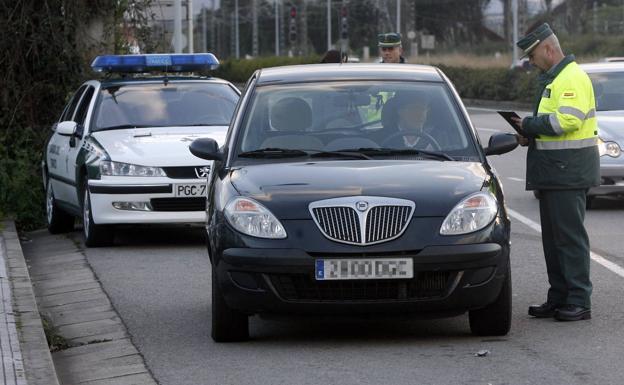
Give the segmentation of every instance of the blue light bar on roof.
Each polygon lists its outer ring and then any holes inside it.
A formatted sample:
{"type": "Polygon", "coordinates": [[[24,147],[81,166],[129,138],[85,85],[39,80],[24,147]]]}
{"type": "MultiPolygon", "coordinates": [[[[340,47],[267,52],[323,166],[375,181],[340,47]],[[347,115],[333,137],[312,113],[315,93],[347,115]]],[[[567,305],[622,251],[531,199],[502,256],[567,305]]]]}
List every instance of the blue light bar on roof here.
{"type": "Polygon", "coordinates": [[[156,54],[134,55],[105,55],[96,57],[91,65],[92,69],[97,72],[140,73],[153,71],[176,72],[189,72],[201,70],[215,70],[219,65],[219,60],[211,53],[200,53],[198,54],[156,54]]]}

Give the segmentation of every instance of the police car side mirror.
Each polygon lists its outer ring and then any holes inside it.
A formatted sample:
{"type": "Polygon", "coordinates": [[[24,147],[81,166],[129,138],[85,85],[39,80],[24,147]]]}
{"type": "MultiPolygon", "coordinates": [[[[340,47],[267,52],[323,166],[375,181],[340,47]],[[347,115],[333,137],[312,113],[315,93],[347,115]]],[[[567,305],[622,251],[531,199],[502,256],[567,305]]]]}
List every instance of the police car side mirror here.
{"type": "Polygon", "coordinates": [[[71,136],[75,134],[76,132],[77,127],[77,123],[72,121],[65,121],[58,123],[56,127],[56,132],[61,135],[66,136],[71,136]]]}
{"type": "Polygon", "coordinates": [[[518,145],[518,140],[515,134],[503,133],[501,134],[496,134],[491,136],[489,140],[488,147],[484,149],[486,156],[493,155],[500,155],[511,151],[515,149],[518,145]]]}
{"type": "Polygon", "coordinates": [[[217,143],[214,139],[210,138],[198,138],[191,143],[189,147],[190,152],[194,155],[202,159],[218,161],[222,161],[224,157],[223,153],[219,151],[219,147],[217,143]]]}

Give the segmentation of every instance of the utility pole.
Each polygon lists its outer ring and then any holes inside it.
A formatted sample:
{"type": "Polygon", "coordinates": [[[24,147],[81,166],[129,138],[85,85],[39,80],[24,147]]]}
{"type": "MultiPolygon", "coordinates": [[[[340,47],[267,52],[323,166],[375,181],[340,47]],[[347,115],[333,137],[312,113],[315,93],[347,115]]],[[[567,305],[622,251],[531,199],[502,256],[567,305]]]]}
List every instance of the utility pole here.
{"type": "Polygon", "coordinates": [[[216,14],[215,0],[212,0],[211,5],[212,10],[211,15],[211,21],[210,25],[211,31],[211,42],[210,46],[213,53],[218,52],[219,52],[217,45],[217,35],[216,14]]]}
{"type": "Polygon", "coordinates": [[[327,49],[328,51],[332,49],[331,25],[331,0],[327,0],[327,49]]]}
{"type": "Polygon", "coordinates": [[[182,9],[181,0],[174,0],[174,30],[173,37],[174,53],[181,53],[182,51],[182,9]]]}
{"type": "Polygon", "coordinates": [[[512,0],[512,4],[513,26],[513,30],[512,53],[512,66],[515,66],[518,61],[518,54],[515,43],[518,39],[518,0],[512,0]]]}
{"type": "Polygon", "coordinates": [[[236,59],[240,59],[240,49],[239,30],[239,13],[238,0],[235,0],[235,53],[236,59]]]}
{"type": "Polygon", "coordinates": [[[279,29],[279,18],[278,1],[280,0],[274,0],[275,21],[275,56],[279,56],[280,54],[280,44],[279,34],[280,36],[279,29]]]}
{"type": "Polygon", "coordinates": [[[188,30],[188,52],[190,53],[194,53],[194,38],[193,15],[193,5],[192,0],[187,0],[187,8],[188,30]]]}
{"type": "Polygon", "coordinates": [[[252,3],[252,56],[256,57],[259,56],[258,25],[258,0],[253,0],[252,3]]]}
{"type": "Polygon", "coordinates": [[[596,0],[594,0],[593,5],[593,30],[594,34],[596,34],[598,30],[597,14],[598,4],[596,0]]]}
{"type": "Polygon", "coordinates": [[[305,0],[302,5],[301,4],[302,9],[301,13],[300,11],[302,24],[300,42],[301,40],[301,50],[305,55],[309,55],[308,42],[308,34],[307,11],[307,3],[305,0]]]}
{"type": "Polygon", "coordinates": [[[396,3],[397,3],[396,26],[396,32],[399,33],[401,32],[401,0],[397,0],[396,3]]]}
{"type": "Polygon", "coordinates": [[[207,10],[205,6],[202,6],[202,52],[208,52],[207,35],[207,10]]]}

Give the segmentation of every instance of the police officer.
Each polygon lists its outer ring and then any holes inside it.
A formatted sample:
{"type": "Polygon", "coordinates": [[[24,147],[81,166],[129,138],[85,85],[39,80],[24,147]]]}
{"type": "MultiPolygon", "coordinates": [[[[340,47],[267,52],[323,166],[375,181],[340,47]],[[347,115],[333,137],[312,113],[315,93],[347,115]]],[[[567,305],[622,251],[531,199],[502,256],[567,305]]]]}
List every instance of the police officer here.
{"type": "Polygon", "coordinates": [[[384,33],[378,35],[378,45],[382,59],[382,63],[405,63],[405,60],[403,56],[403,49],[401,41],[401,33],[390,32],[392,33],[384,33]]]}
{"type": "Polygon", "coordinates": [[[526,190],[540,190],[540,213],[542,232],[542,240],[550,286],[545,304],[529,306],[528,314],[539,318],[552,317],[561,321],[577,321],[591,318],[590,250],[588,236],[583,224],[585,213],[587,188],[599,185],[599,154],[597,144],[597,129],[594,94],[591,81],[587,75],[576,63],[573,55],[564,56],[557,38],[548,24],[544,23],[515,44],[529,57],[531,63],[542,71],[539,80],[539,88],[533,116],[515,120],[521,127],[520,144],[528,145],[526,173],[526,190]]]}

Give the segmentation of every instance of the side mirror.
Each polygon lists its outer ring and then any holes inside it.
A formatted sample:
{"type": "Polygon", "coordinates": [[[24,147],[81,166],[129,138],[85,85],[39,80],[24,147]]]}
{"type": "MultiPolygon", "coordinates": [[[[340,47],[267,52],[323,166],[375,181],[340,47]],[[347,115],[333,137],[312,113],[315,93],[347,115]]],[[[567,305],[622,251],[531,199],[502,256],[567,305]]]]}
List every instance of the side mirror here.
{"type": "Polygon", "coordinates": [[[65,121],[58,123],[56,126],[56,132],[61,135],[67,136],[71,136],[75,134],[76,132],[77,127],[77,123],[72,121],[65,121]]]}
{"type": "Polygon", "coordinates": [[[493,155],[500,155],[511,151],[515,149],[518,145],[518,140],[515,134],[504,133],[500,134],[496,134],[491,136],[489,140],[488,146],[485,150],[486,156],[493,155]]]}
{"type": "Polygon", "coordinates": [[[219,151],[219,147],[217,143],[214,139],[210,138],[198,138],[191,143],[189,147],[190,152],[194,155],[202,159],[218,161],[222,161],[224,157],[223,153],[219,151]]]}

